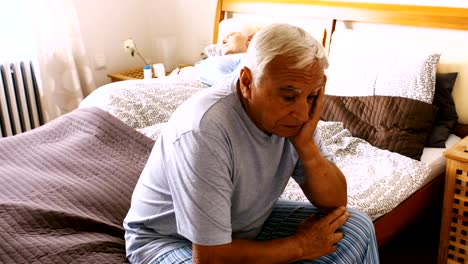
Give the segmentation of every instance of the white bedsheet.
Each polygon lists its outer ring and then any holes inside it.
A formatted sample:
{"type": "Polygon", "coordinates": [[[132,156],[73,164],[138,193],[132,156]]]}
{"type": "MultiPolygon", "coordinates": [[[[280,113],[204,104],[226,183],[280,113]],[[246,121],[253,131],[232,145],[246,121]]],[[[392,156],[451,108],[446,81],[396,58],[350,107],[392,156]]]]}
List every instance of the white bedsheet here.
{"type": "MultiPolygon", "coordinates": [[[[142,80],[129,80],[110,83],[97,88],[80,103],[79,108],[90,106],[95,106],[107,111],[113,110],[116,100],[126,94],[136,99],[136,97],[145,99],[146,94],[150,93],[155,89],[169,89],[171,90],[181,88],[192,88],[196,89],[207,88],[208,86],[197,80],[190,78],[185,78],[181,76],[172,76],[174,77],[157,78],[142,80]],[[145,93],[145,95],[138,95],[141,93],[145,93]]],[[[155,98],[153,97],[149,98],[150,99],[155,98]]]]}
{"type": "Polygon", "coordinates": [[[453,134],[450,134],[446,142],[446,148],[424,148],[423,153],[421,157],[421,161],[427,163],[431,168],[431,172],[425,179],[422,185],[424,185],[429,182],[437,176],[441,174],[445,171],[446,167],[446,158],[442,156],[445,150],[461,140],[461,138],[453,134]]]}
{"type": "Polygon", "coordinates": [[[166,122],[178,106],[192,95],[197,92],[208,87],[199,81],[177,78],[156,78],[148,80],[133,80],[111,83],[103,86],[94,91],[80,103],[79,108],[91,106],[96,106],[110,113],[118,118],[128,125],[136,129],[144,129],[157,124],[166,122]]]}

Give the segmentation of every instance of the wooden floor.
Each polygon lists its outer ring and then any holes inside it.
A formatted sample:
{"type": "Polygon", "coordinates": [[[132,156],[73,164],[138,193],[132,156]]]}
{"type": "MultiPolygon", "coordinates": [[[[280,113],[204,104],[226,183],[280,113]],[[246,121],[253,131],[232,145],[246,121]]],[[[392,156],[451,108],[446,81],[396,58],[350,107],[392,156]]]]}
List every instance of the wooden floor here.
{"type": "Polygon", "coordinates": [[[381,264],[426,264],[437,264],[440,224],[440,219],[427,219],[429,220],[411,227],[408,231],[403,234],[383,248],[379,249],[380,261],[381,264]]]}

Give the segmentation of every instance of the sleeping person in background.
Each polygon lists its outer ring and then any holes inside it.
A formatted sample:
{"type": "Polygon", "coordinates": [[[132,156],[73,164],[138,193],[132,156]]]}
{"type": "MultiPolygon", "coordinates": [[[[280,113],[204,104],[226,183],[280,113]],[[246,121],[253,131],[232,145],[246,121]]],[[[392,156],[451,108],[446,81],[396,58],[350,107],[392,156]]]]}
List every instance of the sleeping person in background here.
{"type": "Polygon", "coordinates": [[[221,56],[208,57],[207,59],[197,62],[194,67],[198,73],[198,80],[209,86],[213,86],[217,81],[223,80],[233,76],[239,73],[242,66],[241,62],[245,55],[245,53],[239,53],[237,54],[232,54],[221,56]]]}
{"type": "Polygon", "coordinates": [[[222,55],[234,54],[239,53],[243,53],[247,52],[248,47],[251,40],[256,31],[252,25],[248,24],[241,20],[231,18],[225,20],[220,23],[220,37],[217,43],[221,42],[221,51],[222,55]]]}
{"type": "Polygon", "coordinates": [[[207,58],[196,63],[193,67],[178,69],[176,69],[178,76],[191,76],[209,86],[213,86],[218,81],[229,78],[239,73],[242,66],[242,60],[249,45],[250,41],[255,33],[256,29],[252,26],[239,19],[232,18],[221,21],[220,28],[218,43],[210,45],[205,49],[205,53],[209,56],[207,58]]]}

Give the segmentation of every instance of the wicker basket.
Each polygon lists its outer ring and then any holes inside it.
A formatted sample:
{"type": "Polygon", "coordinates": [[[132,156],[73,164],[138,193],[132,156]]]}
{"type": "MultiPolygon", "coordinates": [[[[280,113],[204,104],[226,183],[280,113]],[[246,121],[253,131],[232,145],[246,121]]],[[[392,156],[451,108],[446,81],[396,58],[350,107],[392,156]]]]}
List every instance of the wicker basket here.
{"type": "Polygon", "coordinates": [[[444,204],[442,218],[440,243],[439,254],[439,263],[468,263],[468,136],[444,153],[444,155],[447,159],[447,166],[445,187],[444,196],[444,204]]]}

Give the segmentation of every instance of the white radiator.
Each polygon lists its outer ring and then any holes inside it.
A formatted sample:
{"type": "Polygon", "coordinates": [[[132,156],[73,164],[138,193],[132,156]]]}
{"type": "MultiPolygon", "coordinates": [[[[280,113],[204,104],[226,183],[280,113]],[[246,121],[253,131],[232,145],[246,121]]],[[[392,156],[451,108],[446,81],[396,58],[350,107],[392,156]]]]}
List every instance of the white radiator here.
{"type": "Polygon", "coordinates": [[[43,124],[43,121],[38,89],[32,61],[20,61],[11,63],[0,63],[0,137],[12,136],[35,128],[43,124]]]}

